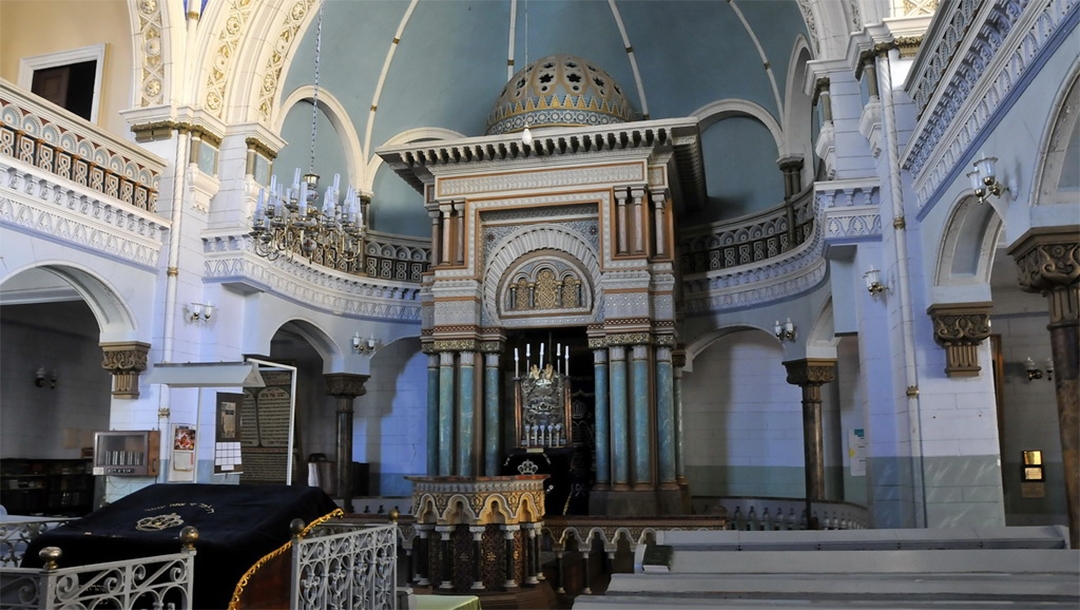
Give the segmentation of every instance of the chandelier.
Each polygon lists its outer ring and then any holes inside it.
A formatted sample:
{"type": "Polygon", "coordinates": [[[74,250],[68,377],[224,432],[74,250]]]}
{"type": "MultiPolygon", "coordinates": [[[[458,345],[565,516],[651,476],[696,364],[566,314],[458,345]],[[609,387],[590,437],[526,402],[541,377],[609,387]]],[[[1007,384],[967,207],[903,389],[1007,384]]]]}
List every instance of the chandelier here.
{"type": "Polygon", "coordinates": [[[301,176],[301,170],[296,168],[291,186],[286,189],[273,175],[268,189],[260,189],[250,234],[254,239],[254,250],[257,255],[273,260],[283,255],[290,259],[295,254],[301,254],[311,260],[316,257],[326,266],[336,267],[356,261],[361,256],[365,231],[360,197],[356,189],[350,186],[347,190],[344,199],[340,198],[340,176],[335,174],[333,182],[323,193],[321,207],[318,183],[319,175],[314,172],[318,113],[319,74],[322,22],[322,3],[320,2],[317,19],[312,107],[311,141],[308,173],[301,176]]]}

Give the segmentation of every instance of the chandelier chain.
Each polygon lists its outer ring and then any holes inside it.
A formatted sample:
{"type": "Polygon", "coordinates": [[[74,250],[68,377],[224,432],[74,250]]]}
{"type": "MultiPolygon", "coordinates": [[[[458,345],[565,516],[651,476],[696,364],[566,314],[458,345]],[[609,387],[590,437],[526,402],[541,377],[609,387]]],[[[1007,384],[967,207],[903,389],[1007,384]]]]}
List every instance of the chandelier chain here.
{"type": "Polygon", "coordinates": [[[316,34],[314,56],[314,72],[312,106],[312,116],[310,150],[309,159],[309,173],[314,174],[316,151],[317,127],[319,95],[320,58],[321,52],[322,18],[323,3],[319,0],[319,5],[317,15],[316,34]]]}

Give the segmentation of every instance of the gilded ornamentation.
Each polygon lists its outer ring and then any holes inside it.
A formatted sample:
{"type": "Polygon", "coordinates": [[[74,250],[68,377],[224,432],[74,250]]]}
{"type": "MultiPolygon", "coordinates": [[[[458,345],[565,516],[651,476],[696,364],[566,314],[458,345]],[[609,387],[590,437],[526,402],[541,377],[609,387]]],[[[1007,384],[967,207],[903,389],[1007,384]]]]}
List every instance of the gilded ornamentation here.
{"type": "Polygon", "coordinates": [[[801,360],[784,362],[787,372],[787,383],[803,387],[818,386],[835,380],[836,360],[806,358],[801,360]]]}
{"type": "Polygon", "coordinates": [[[366,394],[365,382],[369,379],[369,375],[346,373],[333,373],[323,375],[326,387],[326,395],[338,398],[342,398],[353,399],[366,394]]]}
{"type": "Polygon", "coordinates": [[[147,532],[159,531],[183,525],[184,521],[177,513],[168,513],[147,517],[140,519],[136,522],[135,529],[147,532]]]}
{"type": "Polygon", "coordinates": [[[959,303],[957,304],[933,305],[928,309],[934,328],[934,338],[936,343],[945,348],[947,357],[945,371],[948,377],[961,376],[977,376],[981,368],[978,362],[978,345],[990,335],[989,313],[992,305],[988,303],[959,303]]]}
{"type": "Polygon", "coordinates": [[[231,0],[225,24],[218,37],[213,59],[210,63],[205,88],[205,106],[214,117],[222,118],[226,95],[225,90],[229,75],[232,70],[232,63],[239,48],[242,34],[253,8],[251,0],[231,0]]]}
{"type": "Polygon", "coordinates": [[[147,368],[147,360],[150,344],[132,341],[133,342],[102,343],[104,358],[101,366],[113,374],[113,385],[112,396],[119,398],[139,398],[138,381],[140,373],[147,368]]]}

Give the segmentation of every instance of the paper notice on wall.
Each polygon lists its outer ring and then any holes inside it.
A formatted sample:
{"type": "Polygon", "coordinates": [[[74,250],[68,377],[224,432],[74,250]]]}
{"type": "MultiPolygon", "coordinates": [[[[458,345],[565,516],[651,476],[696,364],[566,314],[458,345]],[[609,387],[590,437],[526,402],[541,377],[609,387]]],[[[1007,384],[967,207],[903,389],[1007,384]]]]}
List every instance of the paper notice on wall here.
{"type": "Polygon", "coordinates": [[[196,477],[196,429],[193,425],[183,424],[174,424],[172,430],[172,441],[170,465],[168,476],[168,482],[194,482],[196,477]]]}
{"type": "Polygon", "coordinates": [[[864,429],[851,429],[848,435],[848,453],[850,472],[850,476],[865,476],[866,472],[866,462],[865,439],[864,429]]]}

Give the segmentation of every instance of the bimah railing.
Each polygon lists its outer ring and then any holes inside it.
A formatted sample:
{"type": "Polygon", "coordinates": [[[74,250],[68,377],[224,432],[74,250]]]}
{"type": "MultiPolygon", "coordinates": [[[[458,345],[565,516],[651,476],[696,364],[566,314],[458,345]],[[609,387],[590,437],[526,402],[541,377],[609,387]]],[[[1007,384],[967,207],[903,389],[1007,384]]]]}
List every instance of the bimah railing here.
{"type": "Polygon", "coordinates": [[[394,610],[397,606],[397,526],[392,523],[388,525],[373,525],[333,521],[319,525],[302,538],[303,524],[294,522],[292,594],[290,607],[294,609],[331,609],[362,608],[366,610],[394,610]]]}
{"type": "Polygon", "coordinates": [[[64,568],[58,567],[64,555],[59,547],[44,547],[40,553],[44,568],[0,568],[0,609],[33,609],[116,608],[128,610],[191,610],[195,552],[194,543],[198,537],[197,529],[188,525],[179,533],[182,547],[179,553],[64,568]]]}

